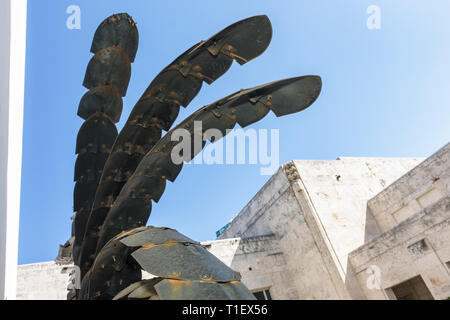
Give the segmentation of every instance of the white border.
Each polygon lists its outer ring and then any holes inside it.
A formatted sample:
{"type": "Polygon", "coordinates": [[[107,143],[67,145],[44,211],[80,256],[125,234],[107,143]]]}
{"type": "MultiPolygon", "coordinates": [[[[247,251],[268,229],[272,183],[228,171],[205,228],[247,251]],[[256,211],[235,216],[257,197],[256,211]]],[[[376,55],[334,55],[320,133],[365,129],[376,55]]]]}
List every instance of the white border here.
{"type": "MultiPolygon", "coordinates": [[[[0,215],[1,219],[0,232],[1,239],[0,252],[0,299],[16,299],[16,286],[18,251],[19,216],[20,212],[20,197],[22,153],[23,113],[25,72],[26,37],[27,0],[2,0],[1,8],[9,8],[9,10],[4,10],[2,15],[7,15],[3,19],[9,22],[10,27],[0,30],[0,39],[3,44],[1,56],[4,61],[0,61],[1,69],[10,71],[0,75],[0,84],[2,91],[0,102],[1,114],[8,117],[1,117],[0,124],[7,128],[7,146],[3,142],[0,146],[0,155],[2,164],[8,163],[1,168],[0,178],[1,190],[6,191],[6,198],[4,194],[0,197],[0,215]],[[9,62],[6,57],[9,50],[9,62]]],[[[4,129],[2,133],[6,133],[4,129]]]]}

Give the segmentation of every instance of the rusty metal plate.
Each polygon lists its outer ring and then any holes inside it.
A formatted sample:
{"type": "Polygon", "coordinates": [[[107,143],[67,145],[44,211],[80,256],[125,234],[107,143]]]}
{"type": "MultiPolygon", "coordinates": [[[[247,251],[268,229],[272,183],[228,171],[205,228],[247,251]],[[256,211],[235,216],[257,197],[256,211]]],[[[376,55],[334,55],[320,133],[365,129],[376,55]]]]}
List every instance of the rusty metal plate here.
{"type": "Polygon", "coordinates": [[[119,205],[111,208],[100,231],[97,236],[96,248],[93,253],[98,253],[109,240],[110,239],[124,231],[145,225],[151,212],[152,204],[151,199],[144,199],[128,198],[121,201],[119,205]]]}
{"type": "Polygon", "coordinates": [[[106,86],[101,86],[90,89],[89,91],[85,93],[80,102],[77,115],[86,120],[91,115],[97,112],[102,112],[109,116],[116,124],[120,119],[123,107],[123,103],[122,98],[118,91],[116,87],[108,85],[104,85],[106,86]]]}
{"type": "Polygon", "coordinates": [[[155,285],[155,289],[161,300],[211,300],[212,298],[215,300],[256,300],[253,294],[239,281],[224,283],[211,283],[195,281],[178,280],[170,279],[164,279],[155,285]]]}
{"type": "Polygon", "coordinates": [[[209,299],[254,299],[254,297],[240,281],[240,276],[200,245],[173,229],[148,226],[126,231],[109,240],[98,254],[91,268],[84,278],[82,284],[82,298],[94,300],[107,299],[209,299]],[[154,275],[155,279],[141,280],[141,268],[154,275]]]}
{"type": "MultiPolygon", "coordinates": [[[[109,156],[108,161],[114,163],[114,166],[110,166],[106,165],[103,170],[103,181],[126,182],[131,176],[134,171],[131,171],[130,168],[136,167],[139,163],[142,157],[138,154],[134,154],[130,155],[126,153],[114,153],[109,156]]],[[[120,191],[123,185],[121,184],[118,191],[120,191]]],[[[114,194],[115,197],[118,194],[114,194]]]]}
{"type": "Polygon", "coordinates": [[[85,182],[81,181],[75,184],[73,196],[73,210],[77,212],[83,209],[88,211],[94,199],[94,195],[98,184],[94,181],[89,181],[85,182]]]}
{"type": "Polygon", "coordinates": [[[88,300],[89,290],[89,280],[92,272],[90,269],[83,277],[80,286],[79,299],[82,300],[88,300]]]}
{"type": "Polygon", "coordinates": [[[142,160],[140,164],[141,171],[142,175],[146,175],[150,176],[152,173],[159,172],[160,176],[172,182],[176,179],[182,168],[182,164],[178,165],[168,165],[169,162],[172,162],[170,156],[164,153],[152,150],[152,152],[147,154],[142,160]]]}
{"type": "Polygon", "coordinates": [[[132,256],[144,270],[158,277],[189,280],[222,281],[228,281],[239,280],[240,276],[203,247],[197,244],[179,242],[174,240],[170,240],[162,244],[157,244],[150,242],[141,246],[141,247],[132,253],[132,256]]]}
{"type": "Polygon", "coordinates": [[[113,153],[119,152],[120,153],[134,154],[136,153],[144,155],[148,152],[147,150],[151,149],[155,143],[159,140],[162,132],[161,128],[154,126],[144,127],[137,125],[126,125],[121,131],[114,145],[113,149],[113,153]]]}
{"type": "Polygon", "coordinates": [[[78,132],[76,144],[76,154],[87,152],[96,153],[109,153],[114,142],[117,136],[117,130],[114,124],[109,117],[104,114],[105,113],[98,112],[89,117],[83,124],[78,132]]]}
{"type": "Polygon", "coordinates": [[[116,87],[121,95],[125,96],[126,94],[131,74],[131,64],[126,53],[120,47],[107,47],[97,52],[91,59],[88,65],[83,83],[84,86],[89,89],[105,85],[111,85],[116,87]]]}
{"type": "Polygon", "coordinates": [[[272,36],[272,29],[270,21],[266,15],[259,15],[236,22],[212,37],[206,41],[204,45],[209,48],[209,51],[214,54],[220,52],[228,55],[236,60],[241,65],[253,59],[263,53],[270,43],[272,36]]]}
{"type": "Polygon", "coordinates": [[[101,300],[110,300],[119,292],[133,283],[141,279],[141,271],[138,265],[129,259],[130,249],[119,242],[115,240],[108,243],[108,244],[97,257],[92,267],[92,271],[89,277],[88,299],[101,300]]]}
{"type": "Polygon", "coordinates": [[[202,79],[193,75],[183,76],[177,69],[165,69],[154,79],[144,93],[141,99],[146,99],[152,96],[162,102],[173,103],[183,106],[187,106],[198,93],[202,86],[202,79]]]}
{"type": "Polygon", "coordinates": [[[126,297],[129,299],[150,299],[157,296],[154,286],[163,279],[159,278],[152,278],[154,279],[143,280],[132,284],[117,294],[112,300],[118,300],[126,297]]]}
{"type": "Polygon", "coordinates": [[[168,228],[161,228],[150,226],[131,230],[131,233],[126,236],[122,236],[120,240],[122,243],[130,247],[139,247],[149,243],[162,244],[170,241],[185,242],[196,243],[195,241],[183,235],[174,229],[168,228]]]}
{"type": "Polygon", "coordinates": [[[108,157],[108,153],[95,153],[87,152],[78,155],[75,165],[74,176],[74,181],[99,181],[105,163],[108,157]]]}
{"type": "Polygon", "coordinates": [[[131,125],[137,125],[145,127],[155,126],[164,130],[168,131],[178,115],[180,103],[176,103],[162,102],[154,97],[150,97],[145,99],[140,99],[131,112],[129,117],[127,123],[131,125]]]}
{"type": "Polygon", "coordinates": [[[91,48],[91,52],[95,54],[102,49],[113,46],[119,47],[126,52],[131,62],[134,61],[138,46],[139,37],[136,25],[131,16],[126,13],[119,13],[121,14],[116,14],[109,17],[104,20],[97,29],[94,36],[91,48]]]}
{"type": "MultiPolygon", "coordinates": [[[[115,192],[119,192],[121,184],[118,182],[110,180],[111,181],[103,181],[103,183],[101,179],[101,189],[103,193],[104,191],[106,195],[108,195],[115,192]]],[[[113,199],[110,197],[99,197],[97,192],[95,200],[93,204],[93,210],[95,210],[107,207],[111,207],[113,204],[113,199]]],[[[93,214],[92,219],[96,219],[96,215],[95,217],[93,214]]]]}
{"type": "Polygon", "coordinates": [[[83,84],[90,90],[82,97],[77,112],[80,117],[86,120],[80,129],[77,138],[76,149],[77,157],[74,176],[76,183],[74,190],[74,209],[77,213],[72,225],[73,233],[76,237],[74,241],[74,262],[78,265],[87,255],[88,263],[83,263],[82,276],[87,271],[92,259],[89,242],[84,256],[82,254],[84,234],[88,234],[91,238],[99,230],[87,230],[87,225],[89,221],[89,216],[105,163],[117,136],[117,130],[114,123],[119,121],[123,106],[122,96],[126,93],[131,73],[131,63],[134,59],[138,44],[138,35],[136,27],[130,16],[125,13],[108,17],[98,28],[94,37],[91,49],[94,55],[88,64],[83,84]]]}

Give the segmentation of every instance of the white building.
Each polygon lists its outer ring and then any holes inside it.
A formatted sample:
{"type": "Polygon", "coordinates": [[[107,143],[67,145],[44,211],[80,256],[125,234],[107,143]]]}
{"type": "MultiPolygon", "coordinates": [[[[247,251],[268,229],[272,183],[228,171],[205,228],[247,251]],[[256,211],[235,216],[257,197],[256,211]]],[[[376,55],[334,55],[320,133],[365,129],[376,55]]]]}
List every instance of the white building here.
{"type": "MultiPolygon", "coordinates": [[[[241,273],[243,282],[261,298],[282,299],[444,299],[450,296],[450,203],[449,199],[450,143],[425,160],[414,158],[340,158],[331,161],[313,160],[296,160],[283,165],[222,232],[217,240],[202,243],[214,254],[233,269],[241,273]]],[[[18,270],[18,298],[65,299],[69,265],[58,266],[54,261],[45,263],[20,266],[18,270]]]]}

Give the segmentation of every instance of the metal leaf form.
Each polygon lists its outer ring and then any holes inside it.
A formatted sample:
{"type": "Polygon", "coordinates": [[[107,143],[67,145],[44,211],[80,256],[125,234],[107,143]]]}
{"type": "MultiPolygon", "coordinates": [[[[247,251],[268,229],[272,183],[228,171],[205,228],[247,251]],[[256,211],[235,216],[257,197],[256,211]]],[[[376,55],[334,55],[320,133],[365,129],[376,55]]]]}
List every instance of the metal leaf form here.
{"type": "Polygon", "coordinates": [[[119,292],[133,283],[141,280],[141,269],[138,264],[134,262],[130,255],[132,250],[118,241],[112,241],[109,246],[105,247],[103,254],[99,255],[92,267],[91,273],[86,281],[81,285],[88,286],[88,290],[81,289],[86,292],[88,299],[101,300],[110,300],[119,292]]]}
{"type": "Polygon", "coordinates": [[[165,187],[165,180],[174,181],[181,169],[183,160],[189,162],[202,148],[191,148],[191,154],[174,154],[175,159],[180,158],[177,164],[172,156],[180,142],[171,135],[179,129],[186,129],[190,134],[190,138],[199,135],[204,145],[206,139],[205,132],[209,129],[219,129],[224,135],[237,124],[243,127],[262,119],[271,109],[277,117],[301,111],[311,105],[317,98],[321,90],[321,79],[317,76],[306,76],[282,80],[253,88],[237,92],[198,110],[169,132],[145,155],[134,173],[125,185],[108,213],[100,232],[97,248],[98,253],[108,240],[125,230],[145,225],[150,214],[152,200],[158,201],[165,187]],[[202,121],[202,132],[195,132],[194,121],[202,121]]]}
{"type": "Polygon", "coordinates": [[[158,228],[150,226],[134,229],[120,234],[107,243],[95,259],[93,266],[82,282],[82,292],[85,292],[84,298],[91,299],[187,299],[208,299],[212,296],[216,299],[255,299],[251,293],[240,281],[240,275],[232,270],[204,248],[200,244],[170,228],[158,228]],[[146,271],[156,277],[148,280],[132,280],[137,278],[137,271],[141,269],[146,271]]]}
{"type": "Polygon", "coordinates": [[[122,112],[123,104],[122,98],[116,87],[109,85],[102,86],[96,87],[86,93],[81,100],[79,105],[78,114],[80,117],[86,120],[88,117],[97,112],[101,112],[107,114],[116,124],[119,120],[122,112]]]}
{"type": "Polygon", "coordinates": [[[149,299],[147,300],[159,299],[158,293],[156,291],[154,287],[157,283],[164,279],[161,278],[151,278],[153,279],[143,280],[132,284],[118,293],[112,300],[117,300],[125,298],[132,299],[149,299]]]}
{"type": "Polygon", "coordinates": [[[213,298],[213,300],[257,300],[243,283],[239,281],[233,281],[222,283],[212,283],[204,281],[193,281],[169,279],[165,279],[155,285],[155,289],[158,295],[161,300],[205,300],[213,298]]]}
{"type": "Polygon", "coordinates": [[[95,54],[102,49],[110,47],[120,47],[126,52],[129,58],[130,62],[134,62],[134,61],[138,47],[139,37],[135,22],[132,19],[127,13],[119,13],[111,16],[104,20],[96,30],[91,48],[91,52],[95,54]]]}
{"type": "MultiPolygon", "coordinates": [[[[97,243],[99,230],[104,222],[106,215],[126,182],[132,175],[141,160],[161,138],[162,130],[169,130],[178,115],[180,105],[186,107],[197,94],[201,88],[203,81],[210,84],[226,72],[235,59],[240,65],[248,62],[262,53],[270,43],[272,32],[270,21],[265,15],[251,17],[233,24],[209,39],[198,43],[186,51],[160,72],[151,83],[133,109],[124,127],[117,138],[110,155],[105,165],[88,221],[79,261],[83,275],[88,270],[95,256],[95,250],[97,243]]],[[[164,189],[164,181],[157,177],[154,182],[159,188],[159,192],[153,187],[153,199],[158,199],[164,189]]],[[[100,57],[93,63],[92,70],[103,68],[100,57]]],[[[149,211],[150,203],[142,204],[138,199],[136,205],[145,207],[149,211]]],[[[117,74],[126,74],[126,70],[118,69],[117,74]]],[[[111,81],[119,82],[114,75],[110,75],[111,81]]],[[[99,47],[98,55],[104,50],[99,47]]],[[[89,79],[88,85],[96,80],[89,79]]]]}
{"type": "Polygon", "coordinates": [[[86,120],[81,127],[77,136],[76,151],[78,155],[75,166],[74,181],[76,182],[74,190],[74,211],[76,212],[72,226],[72,235],[74,236],[73,253],[74,262],[77,264],[80,248],[97,187],[106,161],[118,134],[114,123],[119,121],[123,106],[122,97],[125,93],[129,83],[131,70],[130,63],[136,54],[138,33],[132,18],[127,14],[119,14],[107,18],[98,28],[92,44],[92,52],[96,54],[91,60],[87,68],[84,85],[90,89],[81,99],[78,110],[78,115],[86,120]]]}
{"type": "Polygon", "coordinates": [[[131,73],[131,64],[124,50],[119,47],[108,47],[97,52],[91,60],[88,65],[83,84],[86,88],[90,89],[104,85],[111,85],[116,87],[121,95],[125,97],[131,73]]]}

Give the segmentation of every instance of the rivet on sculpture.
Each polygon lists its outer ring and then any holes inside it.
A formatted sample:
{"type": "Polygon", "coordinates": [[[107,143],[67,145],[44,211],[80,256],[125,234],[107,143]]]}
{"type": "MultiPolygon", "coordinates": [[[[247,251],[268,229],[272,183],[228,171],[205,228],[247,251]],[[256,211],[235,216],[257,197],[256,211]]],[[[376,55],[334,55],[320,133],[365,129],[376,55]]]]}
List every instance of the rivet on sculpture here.
{"type": "Polygon", "coordinates": [[[74,263],[81,269],[81,290],[69,290],[68,299],[256,299],[241,281],[240,275],[232,270],[198,243],[173,229],[146,226],[154,202],[158,202],[164,191],[167,179],[173,183],[180,172],[184,161],[190,161],[200,150],[181,155],[182,163],[173,163],[171,156],[177,142],[170,139],[174,130],[183,128],[194,135],[194,121],[201,121],[203,132],[214,127],[224,134],[237,125],[244,127],[260,120],[271,110],[277,117],[301,111],[314,103],[321,90],[321,79],[317,76],[304,76],[281,80],[233,93],[196,111],[177,126],[171,129],[181,106],[187,107],[200,90],[203,82],[211,84],[228,70],[234,60],[242,65],[262,54],[269,45],[272,35],[271,23],[266,15],[251,17],[234,23],[205,41],[195,44],[161,71],[150,84],[134,107],[122,130],[118,133],[115,124],[119,121],[131,74],[131,63],[135,60],[139,39],[136,24],[127,13],[113,15],[102,22],[95,33],[91,49],[94,55],[88,65],[83,85],[89,89],[80,101],[78,115],[85,120],[78,133],[76,147],[74,202],[75,213],[72,229],[74,263]],[[155,278],[142,280],[142,270],[149,272],[155,278]],[[162,137],[163,130],[168,132],[162,137]]]}

